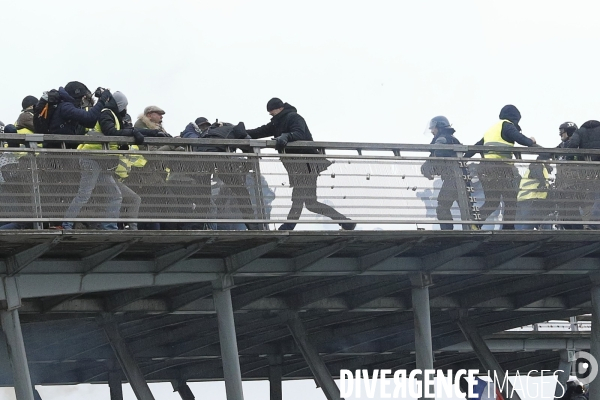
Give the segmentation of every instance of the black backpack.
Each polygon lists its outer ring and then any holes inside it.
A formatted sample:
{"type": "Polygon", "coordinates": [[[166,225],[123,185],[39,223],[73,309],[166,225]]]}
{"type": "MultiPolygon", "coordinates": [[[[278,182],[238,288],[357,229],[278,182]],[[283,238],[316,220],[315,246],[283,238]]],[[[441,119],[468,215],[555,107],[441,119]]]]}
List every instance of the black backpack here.
{"type": "Polygon", "coordinates": [[[62,101],[59,92],[53,89],[44,93],[33,109],[33,118],[35,133],[44,134],[48,134],[50,122],[54,113],[58,106],[62,101]]]}
{"type": "MultiPolygon", "coordinates": [[[[250,138],[246,132],[245,126],[242,121],[238,125],[234,125],[227,123],[220,126],[211,127],[200,136],[201,138],[212,139],[243,139],[250,138]]],[[[236,147],[232,146],[205,145],[203,146],[194,146],[194,151],[207,152],[226,152],[229,146],[229,151],[234,152],[236,147]]],[[[242,147],[238,147],[244,150],[249,150],[242,147]]]]}

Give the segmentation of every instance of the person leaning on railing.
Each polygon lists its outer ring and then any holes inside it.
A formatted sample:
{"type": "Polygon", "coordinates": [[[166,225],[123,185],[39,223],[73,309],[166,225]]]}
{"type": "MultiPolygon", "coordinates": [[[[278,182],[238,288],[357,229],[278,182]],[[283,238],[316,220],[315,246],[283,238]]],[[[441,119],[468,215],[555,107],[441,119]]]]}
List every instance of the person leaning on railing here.
{"type": "MultiPolygon", "coordinates": [[[[474,145],[494,146],[495,150],[488,150],[483,153],[485,161],[480,163],[477,169],[477,174],[482,185],[485,197],[485,201],[480,210],[481,221],[485,221],[500,205],[500,201],[504,201],[504,210],[503,221],[515,222],[517,205],[517,197],[519,189],[520,176],[516,167],[510,163],[501,161],[512,159],[513,155],[510,149],[514,147],[515,142],[527,147],[536,146],[535,138],[523,136],[519,124],[522,115],[514,105],[505,105],[501,110],[499,116],[500,120],[487,130],[483,138],[474,145]]],[[[501,228],[514,230],[514,224],[506,224],[501,228]]],[[[474,151],[465,153],[464,157],[470,158],[477,153],[474,151]]]]}
{"type": "MultiPolygon", "coordinates": [[[[345,230],[354,230],[357,224],[350,222],[349,218],[337,211],[331,206],[317,201],[317,180],[320,173],[327,169],[331,163],[324,159],[317,159],[307,162],[300,158],[295,159],[283,158],[282,162],[289,175],[289,183],[292,188],[292,206],[287,216],[287,220],[298,220],[305,205],[309,211],[331,218],[336,221],[340,221],[339,225],[345,230]]],[[[289,142],[298,141],[313,141],[312,136],[304,119],[297,112],[296,108],[287,103],[283,103],[279,98],[272,98],[267,104],[267,110],[272,117],[269,123],[258,128],[247,130],[251,138],[255,139],[273,136],[277,142],[276,149],[282,154],[289,142]]],[[[317,149],[307,148],[301,149],[289,149],[284,153],[293,154],[318,154],[317,149]]],[[[293,230],[296,223],[283,223],[278,230],[293,230]]]]}
{"type": "MultiPolygon", "coordinates": [[[[118,167],[119,155],[105,154],[93,155],[87,154],[79,160],[81,171],[81,175],[78,192],[71,202],[65,214],[65,220],[62,224],[63,229],[69,230],[73,229],[74,223],[69,220],[78,216],[83,206],[88,203],[95,189],[106,195],[107,201],[103,218],[118,219],[123,198],[123,190],[135,209],[139,209],[140,197],[123,184],[119,184],[115,179],[114,171],[118,167]]],[[[125,136],[134,137],[137,144],[142,144],[145,136],[158,136],[158,130],[139,130],[132,128],[125,128],[121,129],[123,116],[126,115],[127,99],[123,93],[117,92],[105,101],[105,108],[101,109],[101,114],[94,130],[89,132],[90,135],[109,136],[125,136]]],[[[102,145],[98,143],[88,143],[79,145],[78,149],[87,151],[102,150],[102,145]]],[[[108,230],[117,230],[117,222],[101,222],[101,229],[108,230]]],[[[118,150],[118,144],[110,143],[110,150],[118,150]]]]}
{"type": "MultiPolygon", "coordinates": [[[[579,179],[579,173],[582,167],[573,163],[567,164],[562,164],[558,163],[556,166],[556,172],[554,188],[551,192],[552,198],[558,206],[559,219],[563,221],[582,221],[582,215],[580,208],[584,209],[591,208],[593,201],[585,190],[584,184],[584,180],[579,179]]],[[[575,123],[566,121],[559,126],[559,133],[561,141],[557,148],[561,149],[568,148],[569,142],[574,133],[579,128],[575,123]]],[[[564,161],[572,161],[581,160],[581,157],[573,155],[559,155],[557,160],[564,161]]],[[[582,229],[582,224],[560,224],[563,229],[582,229]]]]}
{"type": "MultiPolygon", "coordinates": [[[[600,221],[600,176],[597,165],[591,165],[585,170],[581,169],[580,172],[576,178],[581,182],[583,189],[593,201],[593,205],[591,211],[590,220],[595,221],[600,221]]],[[[576,130],[566,144],[566,148],[595,149],[600,149],[600,121],[594,120],[590,120],[582,124],[580,128],[576,130]]],[[[600,155],[595,155],[590,157],[590,161],[600,161],[600,155]]],[[[600,229],[600,225],[590,225],[590,229],[600,229]]]]}
{"type": "MultiPolygon", "coordinates": [[[[256,218],[249,191],[246,185],[246,176],[249,171],[249,164],[245,158],[220,156],[218,161],[205,162],[197,165],[198,177],[203,176],[206,171],[214,172],[216,176],[225,184],[232,194],[231,198],[232,202],[239,209],[243,220],[251,220],[256,218]]],[[[189,124],[182,133],[182,138],[219,139],[250,139],[242,122],[237,125],[218,123],[206,126],[204,117],[198,117],[193,124],[189,124]]],[[[235,153],[236,147],[210,144],[193,145],[193,151],[210,153],[231,151],[235,153]]],[[[208,213],[210,206],[210,186],[208,186],[208,201],[203,201],[200,213],[204,215],[208,213]]],[[[254,223],[246,222],[245,224],[248,230],[265,230],[266,226],[261,223],[254,223]]],[[[201,178],[200,184],[206,185],[205,178],[201,178]]],[[[202,194],[203,199],[206,194],[202,194]]]]}

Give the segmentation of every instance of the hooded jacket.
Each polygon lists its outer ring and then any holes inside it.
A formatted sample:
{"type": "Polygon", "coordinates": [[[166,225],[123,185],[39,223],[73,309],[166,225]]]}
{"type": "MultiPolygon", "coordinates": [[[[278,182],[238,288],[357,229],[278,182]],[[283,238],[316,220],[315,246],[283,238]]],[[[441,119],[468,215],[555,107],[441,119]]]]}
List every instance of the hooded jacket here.
{"type": "MultiPolygon", "coordinates": [[[[100,116],[101,111],[105,106],[104,101],[100,98],[97,103],[87,111],[76,106],[74,98],[68,94],[64,88],[60,87],[58,90],[62,101],[57,107],[49,124],[49,134],[62,135],[74,135],[85,134],[85,128],[93,128],[100,116]]],[[[45,147],[50,148],[59,148],[60,144],[54,143],[50,143],[45,147]]],[[[76,148],[78,144],[66,143],[67,148],[76,148]]]]}
{"type": "MultiPolygon", "coordinates": [[[[282,112],[272,117],[269,123],[258,128],[246,130],[251,138],[255,139],[267,137],[271,136],[276,138],[280,136],[284,133],[289,133],[289,142],[298,141],[313,141],[310,131],[303,117],[298,114],[296,108],[285,102],[282,112]]],[[[286,153],[293,154],[318,154],[317,149],[291,149],[286,149],[286,153]]]]}
{"type": "MultiPolygon", "coordinates": [[[[533,141],[522,134],[519,124],[521,117],[519,110],[513,105],[506,105],[501,110],[499,116],[499,120],[507,120],[511,123],[505,121],[502,126],[501,135],[503,140],[507,142],[520,144],[524,146],[531,147],[535,145],[533,141]]],[[[476,152],[468,152],[463,156],[469,158],[476,154],[476,152]]],[[[484,145],[484,140],[483,138],[474,145],[484,145]]]]}
{"type": "Polygon", "coordinates": [[[133,128],[123,128],[124,124],[123,119],[127,113],[126,108],[120,111],[116,100],[114,96],[111,96],[110,100],[106,103],[104,108],[101,112],[98,122],[102,133],[107,136],[133,136],[133,128]],[[115,116],[117,117],[120,129],[117,129],[117,126],[115,122],[115,116]]]}
{"type": "MultiPolygon", "coordinates": [[[[600,149],[600,121],[590,120],[583,124],[580,128],[576,130],[568,141],[566,142],[565,147],[568,148],[595,149],[600,149]]],[[[600,156],[592,156],[592,161],[600,161],[600,156]]]]}

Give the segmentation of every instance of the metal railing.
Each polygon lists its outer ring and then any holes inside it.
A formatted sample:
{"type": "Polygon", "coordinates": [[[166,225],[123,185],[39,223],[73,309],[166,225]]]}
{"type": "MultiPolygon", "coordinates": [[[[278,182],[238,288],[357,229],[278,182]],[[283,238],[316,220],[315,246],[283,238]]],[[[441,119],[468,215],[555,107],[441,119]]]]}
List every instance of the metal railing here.
{"type": "Polygon", "coordinates": [[[600,179],[600,154],[600,150],[521,148],[511,149],[516,158],[511,160],[494,160],[478,158],[430,158],[431,150],[452,150],[458,154],[490,151],[486,146],[444,146],[366,143],[302,142],[289,143],[286,154],[276,154],[273,140],[220,140],[165,138],[147,138],[145,144],[159,150],[109,150],[109,142],[121,145],[132,144],[132,139],[121,137],[27,135],[2,134],[0,141],[21,142],[21,148],[4,148],[0,158],[0,194],[3,206],[0,210],[0,222],[34,223],[36,227],[67,220],[75,222],[154,222],[209,225],[227,229],[243,229],[243,224],[262,224],[298,222],[311,229],[324,229],[330,224],[344,223],[346,217],[371,229],[436,229],[439,224],[454,224],[454,229],[497,228],[505,224],[529,225],[538,229],[557,229],[564,225],[593,226],[600,218],[600,179]],[[519,211],[521,203],[506,198],[506,190],[519,188],[519,180],[533,166],[546,168],[548,188],[536,192],[547,192],[546,198],[534,201],[537,212],[516,220],[506,220],[508,214],[519,211]],[[107,206],[116,204],[113,182],[108,178],[94,180],[93,193],[74,218],[65,216],[75,197],[82,194],[82,170],[89,175],[111,176],[119,185],[118,215],[107,216],[107,206]],[[443,183],[451,186],[452,203],[449,208],[452,219],[439,217],[438,196],[443,183]],[[101,143],[104,150],[86,151],[65,148],[64,143],[101,143]],[[201,153],[192,151],[194,144],[227,146],[228,152],[201,153]],[[306,204],[299,222],[289,216],[293,198],[306,204]],[[488,216],[481,213],[485,201],[501,205],[488,216]],[[143,167],[127,165],[125,179],[119,167],[140,159],[143,156],[143,167]],[[317,149],[319,154],[294,154],[297,150],[317,149]],[[49,142],[63,143],[60,149],[42,147],[49,142]],[[422,167],[429,162],[429,179],[423,175],[422,167]],[[318,204],[311,193],[315,180],[318,204]],[[309,212],[306,208],[328,215],[333,219],[309,212]],[[246,152],[232,152],[229,147],[243,148],[246,152]],[[338,212],[332,215],[328,205],[338,212]]]}

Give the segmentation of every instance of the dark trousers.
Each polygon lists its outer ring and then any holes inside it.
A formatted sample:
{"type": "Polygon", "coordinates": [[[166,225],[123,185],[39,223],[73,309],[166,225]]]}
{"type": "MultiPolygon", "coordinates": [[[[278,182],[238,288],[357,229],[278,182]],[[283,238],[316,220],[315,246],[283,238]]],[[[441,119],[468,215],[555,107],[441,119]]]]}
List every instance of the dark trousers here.
{"type": "Polygon", "coordinates": [[[504,204],[504,221],[515,221],[517,206],[517,197],[519,189],[520,180],[520,176],[517,169],[513,165],[501,162],[492,162],[484,163],[482,162],[477,171],[484,193],[485,201],[480,210],[481,220],[485,220],[499,207],[501,199],[504,204]]]}
{"type": "MultiPolygon", "coordinates": [[[[443,182],[437,198],[437,202],[436,213],[438,220],[454,220],[451,212],[451,208],[454,202],[458,200],[458,193],[456,184],[456,180],[450,177],[442,177],[443,182]]],[[[453,224],[443,223],[439,225],[441,230],[453,230],[453,224]]]]}
{"type": "Polygon", "coordinates": [[[283,162],[289,176],[290,184],[292,188],[292,206],[288,214],[287,220],[298,220],[304,207],[311,212],[325,216],[337,221],[346,221],[348,218],[334,209],[334,208],[317,200],[317,184],[318,174],[316,168],[305,162],[283,162]]]}
{"type": "MultiPolygon", "coordinates": [[[[249,191],[246,186],[246,175],[248,172],[248,161],[233,161],[228,162],[219,162],[215,163],[217,174],[232,194],[231,203],[239,209],[242,214],[243,219],[256,219],[249,191]]],[[[248,230],[263,230],[266,228],[262,224],[246,223],[248,230]]],[[[257,193],[261,193],[260,189],[257,193]]]]}

